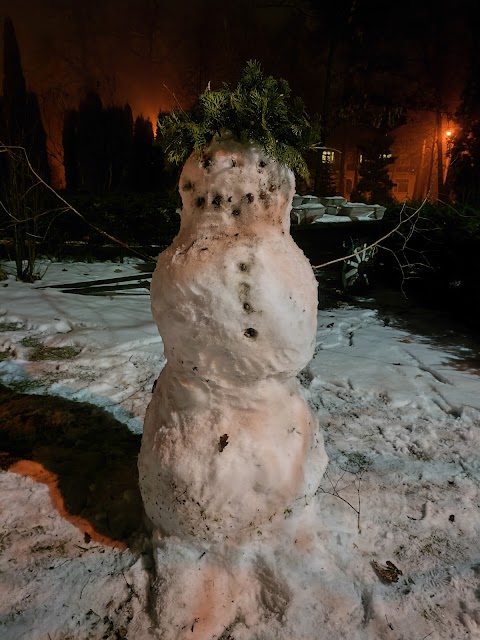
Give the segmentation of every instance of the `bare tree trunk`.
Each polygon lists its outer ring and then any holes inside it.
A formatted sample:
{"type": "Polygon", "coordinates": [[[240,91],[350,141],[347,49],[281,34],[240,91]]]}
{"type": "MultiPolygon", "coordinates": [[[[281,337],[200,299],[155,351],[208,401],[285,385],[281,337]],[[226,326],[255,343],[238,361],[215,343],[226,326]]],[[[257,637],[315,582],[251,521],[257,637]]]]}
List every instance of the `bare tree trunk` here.
{"type": "Polygon", "coordinates": [[[444,156],[443,131],[443,120],[441,111],[437,109],[436,116],[436,136],[437,158],[437,196],[438,200],[445,201],[446,198],[444,186],[444,164],[443,166],[444,156]]]}
{"type": "Polygon", "coordinates": [[[417,172],[413,195],[413,199],[416,200],[423,199],[425,196],[425,167],[426,145],[426,138],[424,138],[422,146],[421,155],[419,162],[417,166],[417,172]]]}
{"type": "Polygon", "coordinates": [[[429,195],[431,189],[434,163],[436,146],[437,132],[437,125],[435,124],[434,132],[432,138],[431,148],[430,155],[428,171],[427,182],[426,186],[427,196],[429,195]]]}
{"type": "Polygon", "coordinates": [[[339,169],[339,194],[345,196],[345,162],[347,142],[347,138],[346,133],[345,126],[343,126],[342,134],[341,151],[339,169]]]}
{"type": "Polygon", "coordinates": [[[16,147],[6,147],[0,144],[0,149],[7,154],[7,178],[3,187],[2,196],[2,224],[5,220],[5,229],[12,234],[17,279],[26,282],[32,282],[36,279],[35,272],[37,256],[37,244],[41,233],[40,229],[41,225],[45,225],[43,233],[48,229],[50,218],[46,215],[45,206],[45,194],[43,190],[42,179],[36,182],[30,170],[31,166],[23,149],[16,147]]]}
{"type": "Polygon", "coordinates": [[[353,180],[352,191],[356,189],[358,182],[359,160],[358,146],[357,148],[356,146],[354,153],[354,176],[353,180]]]}

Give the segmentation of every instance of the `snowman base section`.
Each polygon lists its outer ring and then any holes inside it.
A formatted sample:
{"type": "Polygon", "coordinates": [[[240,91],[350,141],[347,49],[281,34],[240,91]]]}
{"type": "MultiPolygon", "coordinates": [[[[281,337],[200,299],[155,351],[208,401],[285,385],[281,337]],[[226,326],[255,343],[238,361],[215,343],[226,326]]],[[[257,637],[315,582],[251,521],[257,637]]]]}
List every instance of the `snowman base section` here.
{"type": "MultiPolygon", "coordinates": [[[[356,519],[345,510],[340,529],[334,526],[333,503],[320,505],[317,500],[312,500],[296,514],[287,513],[280,522],[265,525],[255,532],[255,537],[243,544],[227,542],[213,544],[182,541],[172,536],[162,537],[154,536],[154,573],[151,584],[149,606],[157,640],[206,640],[236,638],[243,640],[287,640],[331,638],[345,638],[348,630],[365,628],[364,609],[355,569],[360,577],[362,569],[354,541],[358,535],[356,519]]],[[[371,638],[368,628],[362,638],[371,638]]]]}
{"type": "Polygon", "coordinates": [[[148,410],[146,424],[163,424],[168,426],[146,430],[142,447],[141,485],[147,514],[155,527],[166,534],[201,540],[217,540],[249,536],[261,524],[281,516],[316,491],[326,466],[326,457],[316,418],[298,392],[297,382],[263,381],[254,387],[223,389],[212,406],[199,406],[192,402],[190,408],[173,410],[172,399],[187,398],[190,392],[188,382],[171,375],[167,365],[159,380],[156,391],[148,410]]]}

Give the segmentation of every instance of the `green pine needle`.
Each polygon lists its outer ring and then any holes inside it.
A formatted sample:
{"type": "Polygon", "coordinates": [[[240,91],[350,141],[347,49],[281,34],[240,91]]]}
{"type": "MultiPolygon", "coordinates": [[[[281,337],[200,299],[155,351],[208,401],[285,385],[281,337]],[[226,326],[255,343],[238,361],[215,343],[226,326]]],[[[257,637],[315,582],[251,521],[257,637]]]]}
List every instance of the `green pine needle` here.
{"type": "Polygon", "coordinates": [[[258,143],[269,156],[290,168],[304,178],[308,178],[308,169],[302,154],[310,145],[312,134],[312,128],[302,100],[298,98],[292,98],[289,84],[283,79],[277,80],[271,76],[264,76],[260,64],[255,61],[249,61],[236,87],[231,90],[226,83],[219,91],[212,91],[208,88],[201,94],[195,106],[187,112],[177,109],[168,114],[163,114],[158,121],[159,142],[170,162],[176,164],[184,163],[192,151],[202,152],[208,145],[214,136],[225,129],[241,142],[252,141],[258,143]]]}

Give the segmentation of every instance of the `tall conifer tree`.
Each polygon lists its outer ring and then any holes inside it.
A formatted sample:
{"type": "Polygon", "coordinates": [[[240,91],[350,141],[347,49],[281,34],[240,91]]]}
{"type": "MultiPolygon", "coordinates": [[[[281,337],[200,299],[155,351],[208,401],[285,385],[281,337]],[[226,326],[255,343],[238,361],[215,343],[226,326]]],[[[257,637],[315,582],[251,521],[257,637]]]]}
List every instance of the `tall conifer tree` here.
{"type": "Polygon", "coordinates": [[[1,212],[0,228],[8,229],[13,227],[17,275],[21,280],[33,280],[36,251],[36,239],[39,235],[39,214],[44,212],[45,204],[45,193],[38,186],[38,179],[33,175],[27,162],[26,157],[35,171],[48,183],[50,179],[50,169],[47,155],[46,136],[36,95],[27,89],[22,67],[20,53],[14,27],[10,17],[4,20],[4,50],[3,93],[0,116],[0,142],[8,148],[8,153],[2,154],[2,182],[0,186],[5,207],[1,212]]]}
{"type": "Polygon", "coordinates": [[[101,99],[97,92],[90,91],[80,103],[78,114],[77,147],[80,172],[80,187],[94,193],[100,193],[106,188],[107,163],[105,149],[105,136],[103,107],[101,99]]]}
{"type": "Polygon", "coordinates": [[[152,122],[141,115],[135,119],[133,135],[132,158],[130,177],[132,187],[137,191],[148,191],[152,185],[152,174],[153,144],[154,138],[152,122]]]}
{"type": "Polygon", "coordinates": [[[68,190],[74,191],[78,189],[80,180],[79,175],[78,140],[78,110],[67,110],[64,116],[62,135],[63,153],[64,161],[66,186],[68,190]]]}
{"type": "Polygon", "coordinates": [[[447,183],[451,188],[456,201],[476,207],[480,206],[480,62],[479,58],[480,52],[480,44],[475,36],[472,40],[472,48],[469,73],[462,97],[462,101],[456,116],[456,122],[458,126],[450,154],[451,158],[447,183]]]}

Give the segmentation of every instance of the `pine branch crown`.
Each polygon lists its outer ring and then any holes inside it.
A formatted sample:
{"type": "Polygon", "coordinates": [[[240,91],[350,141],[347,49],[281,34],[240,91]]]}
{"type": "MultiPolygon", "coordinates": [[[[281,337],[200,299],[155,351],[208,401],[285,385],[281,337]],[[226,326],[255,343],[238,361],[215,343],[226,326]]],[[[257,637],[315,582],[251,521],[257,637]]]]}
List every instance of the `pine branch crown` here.
{"type": "Polygon", "coordinates": [[[225,82],[219,90],[213,91],[208,87],[199,97],[197,102],[188,112],[177,108],[158,119],[158,138],[168,160],[174,164],[182,164],[193,151],[203,152],[215,135],[220,136],[225,131],[243,143],[255,142],[259,144],[269,156],[288,167],[304,178],[308,178],[308,169],[302,154],[311,144],[312,128],[302,100],[292,96],[288,81],[281,79],[277,80],[271,76],[265,76],[258,62],[251,60],[247,64],[236,87],[232,90],[225,82]]]}

